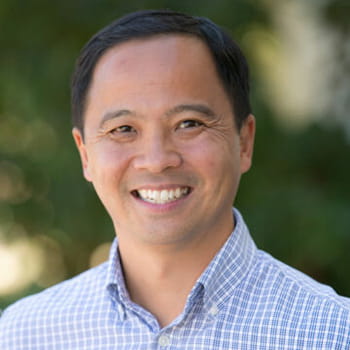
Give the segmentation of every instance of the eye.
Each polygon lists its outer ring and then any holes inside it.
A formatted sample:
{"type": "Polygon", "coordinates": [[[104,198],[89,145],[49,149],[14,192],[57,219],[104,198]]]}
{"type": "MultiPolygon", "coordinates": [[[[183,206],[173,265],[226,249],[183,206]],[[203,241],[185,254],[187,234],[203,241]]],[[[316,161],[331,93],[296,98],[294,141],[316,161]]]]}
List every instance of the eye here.
{"type": "Polygon", "coordinates": [[[129,125],[121,125],[119,126],[114,128],[110,128],[110,129],[107,133],[108,136],[113,140],[119,142],[129,142],[133,140],[137,137],[137,130],[133,127],[129,125]]]}
{"type": "Polygon", "coordinates": [[[203,123],[197,120],[185,120],[181,122],[178,127],[180,129],[192,128],[196,128],[202,126],[203,124],[203,123]]]}
{"type": "Polygon", "coordinates": [[[122,133],[120,134],[129,133],[136,132],[136,130],[132,127],[128,125],[123,125],[121,126],[120,126],[112,130],[111,131],[112,134],[122,133]]]}

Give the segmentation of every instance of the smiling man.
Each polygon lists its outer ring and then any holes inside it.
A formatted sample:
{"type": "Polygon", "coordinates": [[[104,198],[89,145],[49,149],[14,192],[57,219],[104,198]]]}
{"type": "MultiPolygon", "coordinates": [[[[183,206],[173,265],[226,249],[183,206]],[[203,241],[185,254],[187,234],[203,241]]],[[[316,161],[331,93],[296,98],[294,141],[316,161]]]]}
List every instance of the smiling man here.
{"type": "Polygon", "coordinates": [[[0,349],[18,349],[270,349],[350,349],[350,300],[337,295],[331,288],[321,285],[257,249],[238,210],[232,208],[241,177],[251,166],[256,121],[250,112],[247,63],[239,48],[226,33],[209,20],[167,11],[144,11],[128,15],[114,22],[95,35],[85,46],[77,63],[72,85],[74,136],[80,155],[85,178],[92,183],[113,222],[117,236],[111,249],[109,261],[74,278],[16,303],[5,311],[0,322],[0,349]]]}

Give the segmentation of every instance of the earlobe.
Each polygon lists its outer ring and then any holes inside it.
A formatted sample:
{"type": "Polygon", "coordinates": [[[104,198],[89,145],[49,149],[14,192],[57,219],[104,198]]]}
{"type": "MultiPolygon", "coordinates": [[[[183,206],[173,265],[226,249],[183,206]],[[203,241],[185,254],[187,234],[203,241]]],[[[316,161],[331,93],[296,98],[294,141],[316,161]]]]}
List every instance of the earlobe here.
{"type": "Polygon", "coordinates": [[[90,182],[92,181],[90,176],[88,163],[88,156],[85,144],[81,132],[78,128],[74,127],[72,131],[72,134],[76,145],[79,152],[82,165],[83,173],[84,176],[86,180],[90,182]]]}
{"type": "Polygon", "coordinates": [[[253,150],[254,146],[255,130],[255,118],[251,113],[246,119],[243,124],[240,131],[240,147],[241,169],[241,174],[245,173],[250,169],[252,162],[253,150]]]}

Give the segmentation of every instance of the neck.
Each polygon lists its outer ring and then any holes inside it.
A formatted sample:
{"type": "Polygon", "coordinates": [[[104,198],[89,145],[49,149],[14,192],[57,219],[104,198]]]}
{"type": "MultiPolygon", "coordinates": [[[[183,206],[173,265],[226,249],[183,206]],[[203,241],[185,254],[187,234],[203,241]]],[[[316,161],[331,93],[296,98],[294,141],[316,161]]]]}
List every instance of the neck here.
{"type": "Polygon", "coordinates": [[[202,239],[185,247],[178,247],[165,245],[156,247],[152,246],[139,245],[134,242],[132,244],[122,238],[127,236],[119,235],[119,247],[126,285],[131,298],[136,303],[151,312],[157,319],[160,326],[163,327],[168,324],[178,316],[182,311],[184,307],[188,296],[195,283],[218,251],[226,241],[231,231],[231,229],[221,235],[210,235],[211,239],[202,239]]]}

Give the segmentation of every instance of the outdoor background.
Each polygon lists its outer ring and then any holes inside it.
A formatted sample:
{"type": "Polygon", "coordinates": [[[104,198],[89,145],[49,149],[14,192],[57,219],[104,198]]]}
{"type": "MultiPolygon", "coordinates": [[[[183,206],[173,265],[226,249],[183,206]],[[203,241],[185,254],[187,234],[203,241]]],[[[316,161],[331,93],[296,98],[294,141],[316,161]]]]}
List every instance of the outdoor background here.
{"type": "Polygon", "coordinates": [[[83,180],[78,155],[71,136],[69,84],[74,62],[81,48],[92,34],[117,17],[134,10],[150,8],[169,8],[208,17],[227,29],[243,48],[251,67],[252,85],[252,103],[257,122],[257,135],[253,169],[243,177],[236,205],[242,212],[259,247],[266,250],[279,259],[334,287],[341,294],[350,296],[350,68],[349,1],[315,0],[227,0],[175,1],[62,0],[58,1],[32,0],[0,0],[0,309],[24,296],[71,277],[103,260],[114,234],[111,223],[89,184],[83,180]]]}

